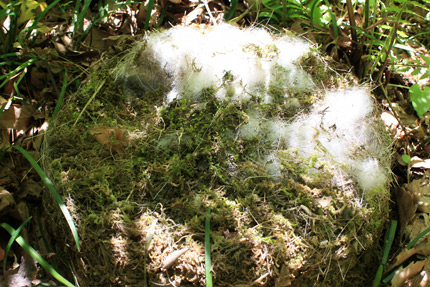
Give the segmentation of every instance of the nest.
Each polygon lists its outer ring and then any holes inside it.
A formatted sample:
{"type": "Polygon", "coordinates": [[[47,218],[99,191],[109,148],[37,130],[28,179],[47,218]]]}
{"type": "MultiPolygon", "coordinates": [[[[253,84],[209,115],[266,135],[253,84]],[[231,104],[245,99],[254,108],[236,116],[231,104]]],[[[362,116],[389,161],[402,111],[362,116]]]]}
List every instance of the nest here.
{"type": "MultiPolygon", "coordinates": [[[[354,174],[353,162],[342,163],[329,157],[320,142],[313,144],[319,152],[308,154],[290,146],[287,138],[273,137],[272,128],[278,130],[302,116],[312,114],[312,105],[320,102],[324,95],[318,87],[322,79],[325,87],[338,88],[351,85],[347,75],[341,77],[326,65],[320,56],[313,54],[299,60],[301,68],[316,84],[309,89],[290,93],[291,97],[276,97],[286,89],[274,84],[267,88],[275,100],[268,102],[252,93],[245,101],[219,99],[220,86],[205,87],[187,98],[188,88],[178,91],[180,97],[165,99],[178,77],[149,53],[146,42],[133,50],[124,63],[114,59],[103,64],[92,76],[80,93],[71,97],[50,129],[45,154],[47,170],[64,197],[77,226],[82,248],[80,253],[75,250],[68,226],[54,202],[47,197],[45,201],[46,225],[57,252],[67,258],[81,286],[205,286],[204,243],[206,210],[211,207],[210,226],[212,270],[216,286],[362,286],[371,280],[379,262],[375,255],[389,210],[389,179],[376,188],[361,188],[354,174]],[[125,73],[124,65],[132,66],[133,73],[125,73]]],[[[378,141],[369,147],[388,150],[388,143],[373,113],[368,121],[373,121],[372,135],[378,135],[378,141]]],[[[356,147],[354,158],[363,158],[366,147],[356,147]]],[[[389,161],[378,152],[378,163],[386,168],[389,161]]],[[[222,83],[226,87],[229,79],[237,80],[226,73],[222,83]]],[[[284,77],[279,66],[273,73],[284,77]]]]}

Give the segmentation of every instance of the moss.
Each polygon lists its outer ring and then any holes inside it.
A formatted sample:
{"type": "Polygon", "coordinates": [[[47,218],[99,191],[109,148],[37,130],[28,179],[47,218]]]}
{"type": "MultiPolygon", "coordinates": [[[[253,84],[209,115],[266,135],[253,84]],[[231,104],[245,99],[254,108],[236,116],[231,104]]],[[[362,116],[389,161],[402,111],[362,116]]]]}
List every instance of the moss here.
{"type": "MultiPolygon", "coordinates": [[[[263,286],[273,286],[284,265],[289,269],[287,277],[298,286],[305,282],[337,285],[340,276],[338,266],[353,264],[363,251],[374,244],[374,238],[364,236],[369,232],[382,233],[382,224],[388,213],[388,197],[386,189],[374,190],[364,196],[366,201],[361,207],[357,199],[357,191],[345,192],[329,183],[334,171],[315,155],[303,159],[281,141],[272,141],[263,132],[247,139],[240,136],[240,129],[250,121],[251,111],[255,111],[264,119],[279,118],[289,120],[297,111],[309,108],[321,94],[311,92],[283,95],[290,92],[273,81],[268,91],[275,100],[271,103],[263,103],[257,96],[249,102],[224,102],[216,99],[217,87],[202,90],[196,102],[186,97],[161,105],[162,99],[167,88],[147,75],[141,76],[152,86],[143,92],[134,92],[134,87],[122,88],[119,83],[131,84],[138,75],[116,82],[110,72],[115,66],[115,58],[94,72],[80,93],[69,101],[50,130],[46,155],[55,183],[62,186],[63,195],[74,200],[83,250],[79,255],[67,249],[67,253],[77,270],[77,275],[82,286],[99,285],[125,285],[136,286],[146,278],[154,284],[161,284],[165,280],[175,280],[177,286],[204,286],[203,250],[204,226],[207,207],[212,207],[211,226],[213,274],[219,286],[244,284],[248,286],[260,278],[263,286]],[[187,248],[187,252],[165,273],[159,268],[173,250],[187,248]],[[274,153],[280,157],[280,172],[276,177],[267,171],[264,159],[274,153]],[[331,197],[330,205],[322,207],[317,202],[331,197]],[[322,277],[319,268],[320,264],[327,266],[322,277]],[[289,99],[297,99],[297,105],[290,104],[289,99]],[[327,241],[327,250],[322,244],[327,241]]],[[[46,208],[54,231],[57,242],[68,242],[66,224],[61,223],[61,217],[54,204],[46,208]]],[[[224,83],[234,80],[231,74],[225,72],[224,83]]],[[[311,68],[305,67],[315,73],[321,73],[321,67],[311,68]]],[[[257,49],[256,53],[266,58],[264,52],[257,49]]],[[[351,279],[351,286],[357,286],[357,282],[351,279]]]]}

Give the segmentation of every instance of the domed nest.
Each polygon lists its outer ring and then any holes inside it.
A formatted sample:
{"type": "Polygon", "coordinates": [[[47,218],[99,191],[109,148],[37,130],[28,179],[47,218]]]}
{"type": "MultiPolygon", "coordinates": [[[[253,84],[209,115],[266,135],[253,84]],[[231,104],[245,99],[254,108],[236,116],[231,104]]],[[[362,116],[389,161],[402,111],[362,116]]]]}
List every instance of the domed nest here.
{"type": "Polygon", "coordinates": [[[75,251],[68,226],[55,203],[48,196],[45,201],[49,234],[59,253],[69,261],[80,286],[205,286],[205,220],[210,207],[210,252],[215,286],[363,286],[371,280],[379,262],[375,252],[389,212],[390,142],[380,122],[373,98],[365,87],[358,87],[351,75],[339,73],[304,40],[289,34],[275,35],[258,28],[240,29],[226,24],[213,27],[177,27],[161,32],[155,32],[138,43],[126,54],[101,64],[80,92],[69,99],[48,133],[45,160],[50,176],[65,198],[77,226],[82,246],[82,252],[75,251]]]}

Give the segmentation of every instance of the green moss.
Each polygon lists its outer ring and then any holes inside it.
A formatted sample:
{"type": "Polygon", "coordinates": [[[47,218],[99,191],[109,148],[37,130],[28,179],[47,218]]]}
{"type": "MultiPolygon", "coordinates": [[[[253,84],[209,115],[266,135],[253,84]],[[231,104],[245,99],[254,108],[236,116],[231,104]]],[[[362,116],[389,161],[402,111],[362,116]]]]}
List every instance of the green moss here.
{"type": "MultiPolygon", "coordinates": [[[[103,263],[114,273],[111,278],[90,277],[93,283],[121,285],[127,268],[137,268],[155,282],[163,262],[160,251],[182,244],[196,255],[187,261],[193,268],[193,272],[199,268],[207,206],[212,206],[211,229],[212,250],[215,274],[220,285],[250,284],[264,274],[275,274],[284,264],[297,268],[310,262],[314,264],[327,263],[326,258],[319,258],[319,244],[326,240],[348,249],[351,245],[353,256],[358,256],[361,247],[348,243],[356,241],[355,235],[366,248],[371,243],[362,241],[362,234],[371,231],[380,232],[383,221],[388,211],[386,190],[375,190],[365,195],[366,205],[362,208],[352,205],[354,194],[345,194],[329,185],[332,173],[316,155],[299,159],[297,151],[285,149],[284,143],[274,142],[259,134],[246,141],[240,135],[240,128],[249,122],[249,111],[257,111],[263,119],[289,119],[299,110],[308,108],[321,94],[291,94],[286,98],[287,89],[281,88],[280,81],[288,81],[288,72],[279,67],[273,71],[277,79],[268,87],[274,102],[263,104],[257,96],[248,103],[224,103],[216,100],[216,87],[203,90],[197,102],[185,98],[160,105],[166,88],[157,85],[140,93],[125,93],[109,72],[115,63],[108,62],[105,67],[94,72],[81,92],[61,112],[49,135],[49,165],[55,182],[63,187],[64,196],[73,198],[82,218],[80,230],[88,247],[81,255],[84,261],[92,262],[96,250],[102,248],[121,238],[127,241],[127,258],[115,255],[119,247],[104,249],[103,263]],[[264,157],[273,153],[279,154],[281,171],[279,176],[270,175],[263,163],[264,157]],[[102,127],[101,131],[118,128],[124,134],[124,138],[110,134],[107,143],[101,142],[91,130],[102,127]],[[334,198],[328,207],[322,209],[317,203],[319,199],[329,197],[334,198]],[[151,243],[146,245],[153,222],[157,223],[151,243]],[[145,267],[141,265],[142,258],[148,258],[145,267]],[[348,236],[341,240],[339,234],[348,236]],[[81,112],[81,118],[73,125],[81,112]]],[[[185,286],[202,284],[191,282],[189,274],[175,267],[168,271],[184,279],[185,286]]],[[[89,270],[87,274],[104,273],[95,262],[86,265],[89,270]]],[[[298,270],[313,280],[318,276],[308,266],[298,270]]],[[[224,83],[234,80],[230,72],[224,74],[224,83]]],[[[275,286],[275,278],[271,278],[267,286],[275,286]]],[[[204,274],[194,274],[203,281],[204,274]]],[[[256,50],[263,57],[270,56],[256,50]]]]}

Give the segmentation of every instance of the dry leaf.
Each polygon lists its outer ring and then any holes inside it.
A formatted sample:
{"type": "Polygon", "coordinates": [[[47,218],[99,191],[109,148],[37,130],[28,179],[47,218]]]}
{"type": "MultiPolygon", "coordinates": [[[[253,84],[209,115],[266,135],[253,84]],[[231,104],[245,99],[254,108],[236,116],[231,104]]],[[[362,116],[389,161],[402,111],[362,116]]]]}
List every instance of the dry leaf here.
{"type": "Polygon", "coordinates": [[[91,28],[91,33],[89,33],[90,37],[86,37],[85,42],[89,47],[90,45],[92,49],[95,49],[101,51],[105,51],[110,47],[116,44],[116,42],[108,38],[113,35],[106,31],[104,31],[96,27],[91,28]]]}
{"type": "Polygon", "coordinates": [[[33,87],[37,88],[38,90],[42,90],[46,82],[46,73],[38,71],[38,69],[34,67],[34,68],[31,69],[31,76],[30,80],[33,87]]]}
{"type": "Polygon", "coordinates": [[[413,249],[406,249],[396,256],[395,261],[390,267],[387,271],[389,272],[390,271],[404,262],[408,259],[413,255],[417,253],[419,249],[415,248],[411,248],[413,249]]]}
{"type": "Polygon", "coordinates": [[[182,248],[184,249],[177,250],[168,255],[166,259],[163,262],[162,268],[165,269],[167,269],[173,265],[179,257],[183,255],[187,250],[188,252],[188,248],[182,248]]]}
{"type": "Polygon", "coordinates": [[[94,136],[97,141],[101,144],[106,146],[114,150],[119,154],[123,154],[123,148],[128,142],[128,137],[123,129],[117,127],[113,128],[101,126],[90,129],[90,134],[94,136]]]}
{"type": "Polygon", "coordinates": [[[200,16],[201,16],[204,11],[204,4],[198,4],[195,9],[182,18],[182,23],[187,26],[188,25],[189,25],[196,19],[200,16]]]}
{"type": "Polygon", "coordinates": [[[422,279],[420,283],[420,287],[424,287],[429,286],[428,283],[428,276],[426,271],[422,271],[420,274],[422,277],[422,279]]]}
{"type": "Polygon", "coordinates": [[[11,144],[8,129],[2,128],[0,128],[0,150],[4,150],[10,146],[11,144]]]}
{"type": "Polygon", "coordinates": [[[33,105],[27,104],[14,104],[8,109],[3,111],[2,115],[0,117],[0,128],[12,128],[18,131],[26,130],[30,127],[29,125],[34,113],[35,113],[36,109],[33,105]]]}
{"type": "Polygon", "coordinates": [[[9,269],[7,272],[0,276],[0,285],[5,286],[24,287],[33,286],[31,282],[34,276],[36,267],[34,261],[29,255],[25,255],[25,256],[21,258],[21,261],[18,268],[13,269],[9,269]]]}
{"type": "Polygon", "coordinates": [[[392,283],[391,287],[401,287],[406,280],[410,279],[416,275],[416,274],[420,273],[424,266],[426,261],[425,260],[421,261],[420,261],[409,264],[406,268],[399,268],[396,272],[391,282],[392,283]]]}
{"type": "Polygon", "coordinates": [[[67,50],[66,46],[60,43],[53,41],[52,42],[55,48],[61,56],[65,56],[66,55],[68,50],[67,50]]]}
{"type": "Polygon", "coordinates": [[[393,137],[398,139],[403,137],[404,133],[397,118],[390,113],[388,112],[384,112],[381,114],[381,118],[384,123],[386,129],[393,137]]]}
{"type": "Polygon", "coordinates": [[[405,186],[407,190],[413,194],[416,200],[418,206],[417,206],[419,211],[426,213],[430,213],[430,188],[429,181],[426,177],[422,177],[424,178],[417,179],[413,181],[405,186]]]}
{"type": "Polygon", "coordinates": [[[408,189],[406,184],[406,187],[400,187],[396,188],[396,194],[399,214],[400,224],[400,236],[402,237],[404,233],[405,228],[410,221],[411,221],[415,214],[417,209],[417,202],[416,198],[412,192],[408,189]]]}
{"type": "Polygon", "coordinates": [[[16,195],[17,199],[21,199],[29,197],[32,199],[37,199],[41,197],[41,194],[43,190],[41,183],[37,182],[32,179],[27,179],[22,182],[21,183],[19,187],[19,191],[16,195]]]}
{"type": "Polygon", "coordinates": [[[3,214],[7,207],[11,207],[15,205],[15,201],[12,194],[10,193],[6,190],[2,188],[0,188],[0,214],[3,214]]]}
{"type": "Polygon", "coordinates": [[[411,168],[417,168],[426,169],[430,169],[430,159],[424,159],[424,160],[416,156],[415,156],[411,158],[411,168]]]}
{"type": "MultiPolygon", "coordinates": [[[[417,215],[413,221],[407,226],[406,227],[405,233],[409,240],[412,240],[418,236],[418,235],[429,227],[428,217],[430,216],[426,215],[428,214],[422,213],[418,215],[417,215]]],[[[419,241],[418,240],[418,244],[421,244],[421,242],[427,242],[426,236],[419,241]]],[[[413,247],[418,248],[417,244],[413,247]]]]}

